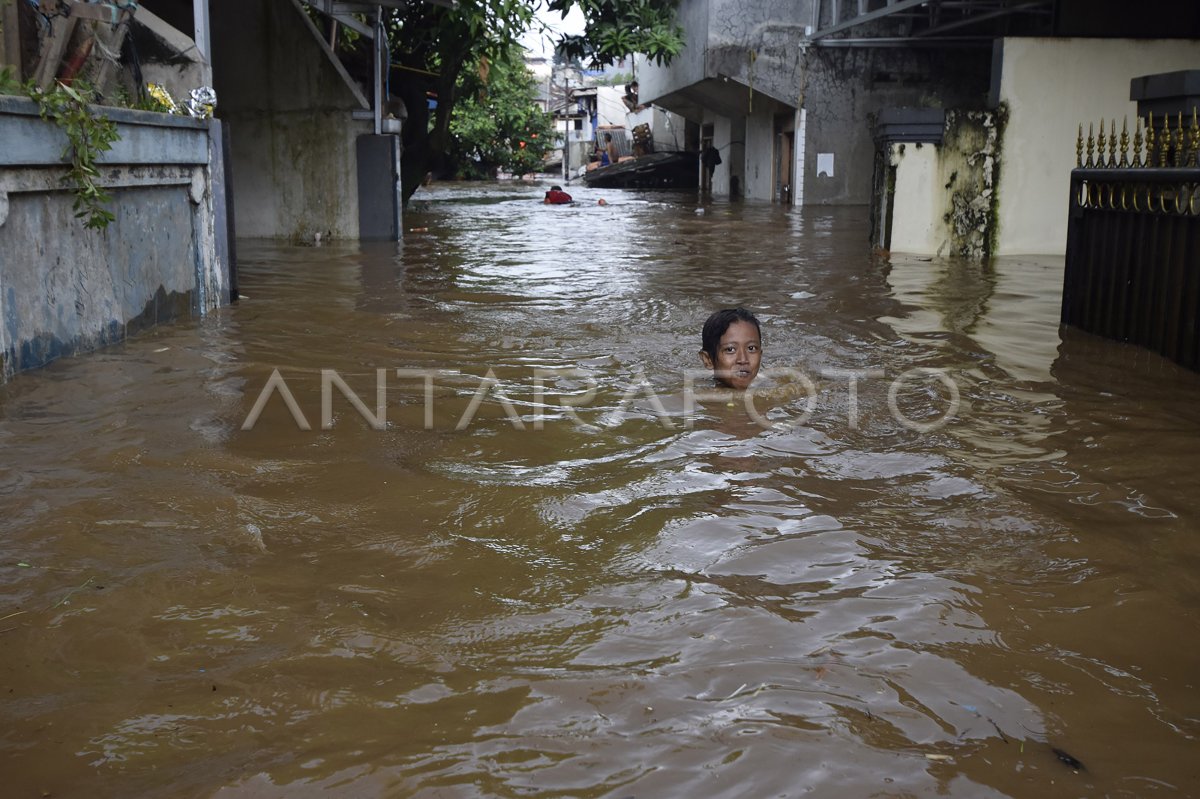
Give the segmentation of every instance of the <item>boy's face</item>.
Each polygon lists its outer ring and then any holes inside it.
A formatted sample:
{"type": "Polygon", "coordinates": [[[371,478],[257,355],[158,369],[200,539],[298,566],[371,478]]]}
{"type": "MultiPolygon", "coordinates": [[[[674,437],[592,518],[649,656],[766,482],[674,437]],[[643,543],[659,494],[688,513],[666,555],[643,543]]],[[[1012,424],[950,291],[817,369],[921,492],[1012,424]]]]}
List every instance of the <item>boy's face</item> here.
{"type": "Polygon", "coordinates": [[[722,336],[718,345],[715,362],[707,352],[701,351],[701,357],[706,367],[712,369],[718,382],[735,389],[742,390],[748,388],[758,373],[762,355],[762,347],[758,330],[753,323],[737,320],[730,325],[722,336]]]}

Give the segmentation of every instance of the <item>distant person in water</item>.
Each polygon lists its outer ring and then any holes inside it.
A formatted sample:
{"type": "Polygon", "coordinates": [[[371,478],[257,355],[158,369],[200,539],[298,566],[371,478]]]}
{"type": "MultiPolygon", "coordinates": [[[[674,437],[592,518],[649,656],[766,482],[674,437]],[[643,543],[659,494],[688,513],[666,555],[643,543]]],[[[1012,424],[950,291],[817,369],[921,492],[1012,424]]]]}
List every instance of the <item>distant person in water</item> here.
{"type": "Polygon", "coordinates": [[[706,368],[711,369],[717,384],[742,391],[748,388],[758,374],[762,355],[761,329],[758,321],[751,311],[741,308],[719,310],[711,315],[703,326],[700,356],[706,368]]]}
{"type": "Polygon", "coordinates": [[[545,204],[568,204],[573,202],[572,196],[562,190],[560,186],[554,184],[550,190],[546,192],[543,202],[545,204]]]}

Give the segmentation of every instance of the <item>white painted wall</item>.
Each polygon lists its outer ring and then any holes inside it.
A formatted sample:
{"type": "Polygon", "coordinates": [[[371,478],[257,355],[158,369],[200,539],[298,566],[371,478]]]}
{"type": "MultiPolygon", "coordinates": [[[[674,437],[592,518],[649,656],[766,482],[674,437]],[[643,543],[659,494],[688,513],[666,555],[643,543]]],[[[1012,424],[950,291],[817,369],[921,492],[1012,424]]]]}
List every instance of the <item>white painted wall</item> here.
{"type": "Polygon", "coordinates": [[[1132,130],[1137,104],[1129,100],[1130,79],[1138,76],[1200,67],[1200,40],[1146,40],[1005,38],[999,98],[1009,106],[1009,120],[1004,134],[999,183],[999,231],[996,254],[1063,254],[1065,250],[1070,170],[1075,166],[1075,146],[1078,124],[1083,123],[1086,132],[1088,122],[1116,118],[1118,130],[1122,119],[1128,116],[1132,130]]]}
{"type": "Polygon", "coordinates": [[[650,124],[653,131],[656,126],[656,117],[665,112],[659,112],[654,106],[646,105],[639,111],[628,112],[625,117],[625,124],[631,130],[635,127],[642,124],[650,124]]]}
{"type": "Polygon", "coordinates": [[[745,118],[745,199],[772,200],[773,159],[774,155],[774,126],[771,114],[756,113],[745,118]]]}
{"type": "Polygon", "coordinates": [[[622,101],[624,94],[623,88],[604,86],[597,87],[597,126],[626,126],[626,116],[628,109],[622,101]]]}
{"type": "Polygon", "coordinates": [[[933,256],[940,253],[949,238],[949,232],[943,217],[946,205],[945,179],[942,175],[938,148],[930,144],[919,147],[912,143],[890,145],[889,162],[896,167],[895,191],[893,200],[891,252],[933,256]]]}
{"type": "Polygon", "coordinates": [[[685,149],[686,141],[686,119],[680,115],[655,106],[654,111],[653,134],[656,148],[665,151],[681,151],[685,149]]]}
{"type": "Polygon", "coordinates": [[[631,131],[637,126],[643,124],[649,124],[656,151],[666,152],[684,150],[686,118],[655,105],[644,105],[642,110],[628,113],[625,117],[624,125],[631,131]]]}

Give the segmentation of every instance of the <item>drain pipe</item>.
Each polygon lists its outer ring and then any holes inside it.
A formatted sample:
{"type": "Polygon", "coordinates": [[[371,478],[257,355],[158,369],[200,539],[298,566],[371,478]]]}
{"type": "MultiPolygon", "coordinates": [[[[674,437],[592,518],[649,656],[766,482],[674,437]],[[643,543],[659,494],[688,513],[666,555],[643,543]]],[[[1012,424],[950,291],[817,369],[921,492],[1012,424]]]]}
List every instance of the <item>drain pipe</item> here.
{"type": "Polygon", "coordinates": [[[565,98],[564,114],[565,118],[564,133],[563,167],[564,167],[564,182],[569,186],[571,178],[570,167],[570,152],[572,127],[570,93],[570,82],[569,76],[565,78],[564,88],[565,98]]]}
{"type": "MultiPolygon", "coordinates": [[[[381,5],[377,5],[375,10],[373,51],[374,61],[374,111],[373,115],[375,135],[382,135],[383,85],[383,78],[385,66],[383,57],[384,38],[383,9],[381,5]]],[[[390,64],[385,67],[390,68],[390,64]]]]}
{"type": "Polygon", "coordinates": [[[809,73],[808,61],[811,44],[810,37],[819,28],[822,0],[812,0],[812,24],[805,27],[799,46],[802,73],[801,82],[797,96],[797,109],[795,123],[795,139],[793,171],[794,190],[792,194],[793,206],[800,207],[804,206],[805,186],[805,170],[807,146],[807,123],[806,92],[809,73]]]}

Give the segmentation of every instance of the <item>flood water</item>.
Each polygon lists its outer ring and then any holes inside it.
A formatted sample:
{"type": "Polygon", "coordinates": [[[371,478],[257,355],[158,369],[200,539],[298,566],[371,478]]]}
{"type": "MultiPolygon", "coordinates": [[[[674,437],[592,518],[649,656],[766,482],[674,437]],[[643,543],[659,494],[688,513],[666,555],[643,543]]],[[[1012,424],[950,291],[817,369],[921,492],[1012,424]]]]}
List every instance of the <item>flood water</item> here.
{"type": "Polygon", "coordinates": [[[574,188],[576,207],[541,206],[542,187],[458,185],[418,193],[403,245],[299,247],[240,241],[241,302],[202,321],[155,329],[120,347],[59,362],[0,387],[0,777],[6,797],[363,797],[1128,797],[1200,795],[1200,377],[1133,348],[1058,329],[1062,259],[1004,259],[988,267],[868,254],[866,210],[713,203],[698,213],[695,198],[574,188]],[[751,307],[763,322],[765,387],[751,414],[736,396],[686,401],[705,316],[730,304],[751,307]]]}

